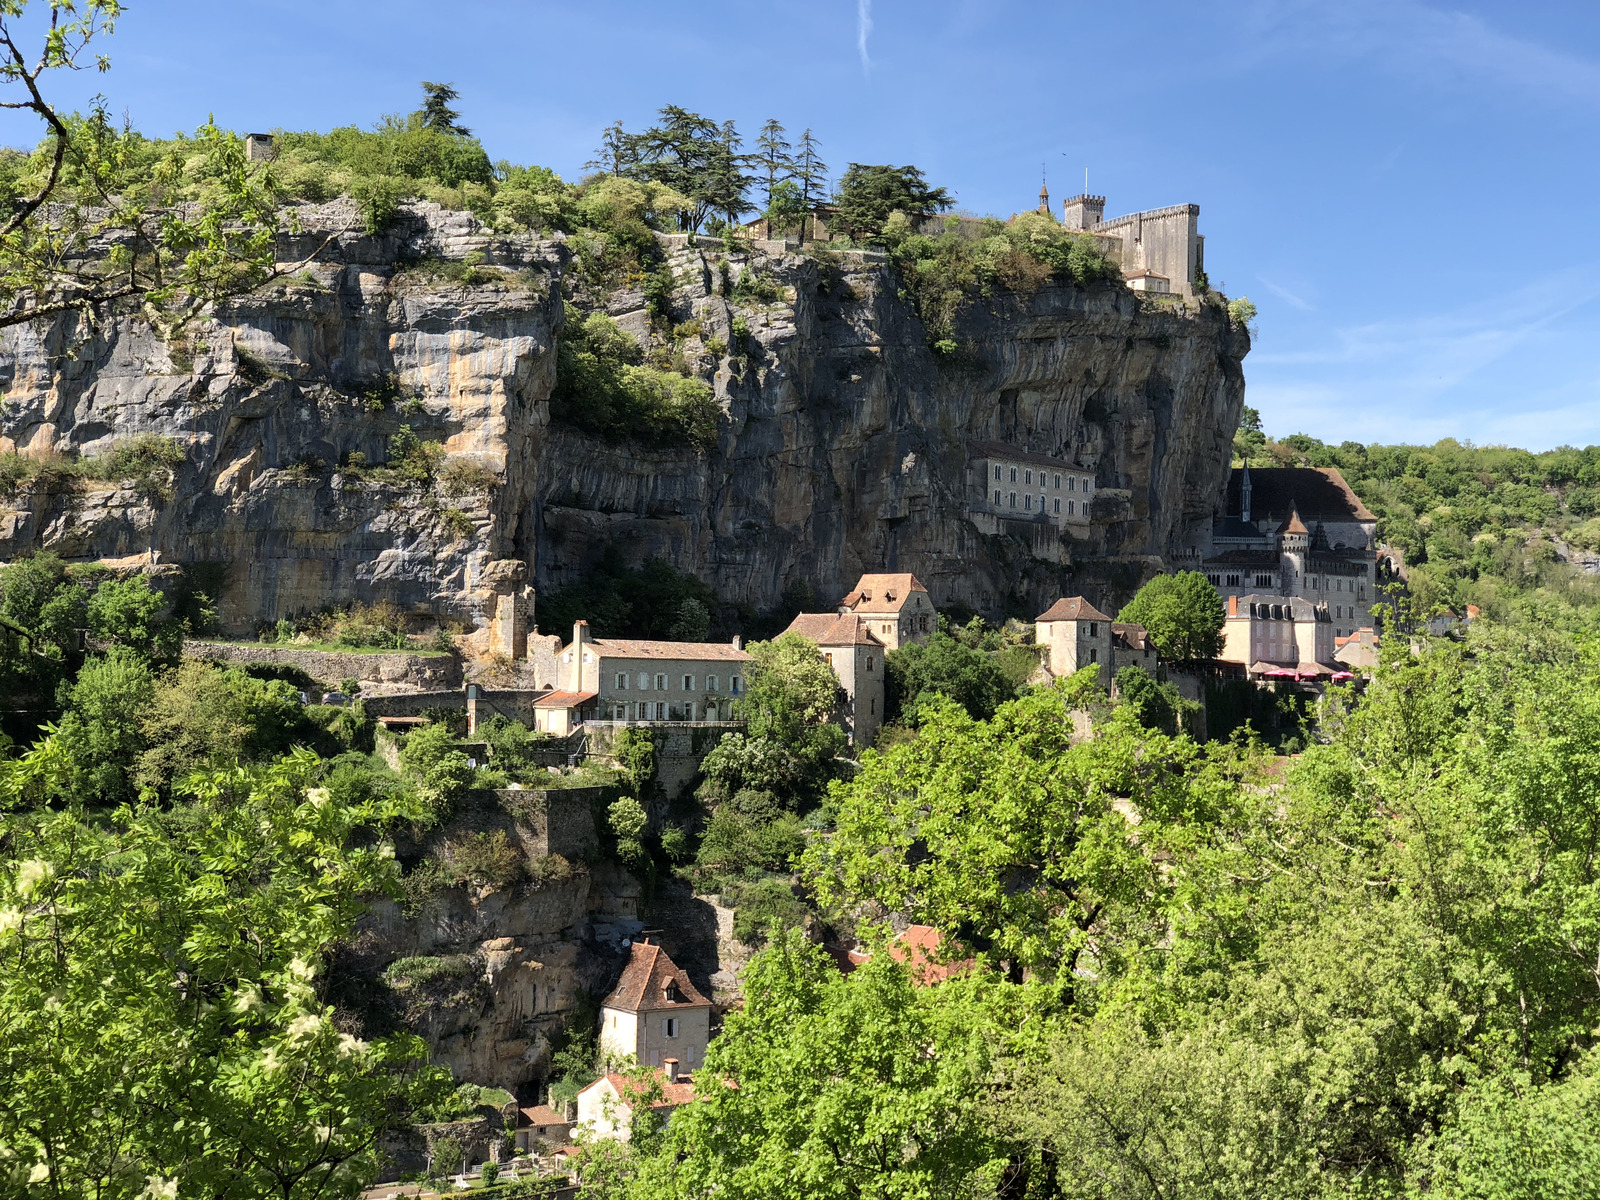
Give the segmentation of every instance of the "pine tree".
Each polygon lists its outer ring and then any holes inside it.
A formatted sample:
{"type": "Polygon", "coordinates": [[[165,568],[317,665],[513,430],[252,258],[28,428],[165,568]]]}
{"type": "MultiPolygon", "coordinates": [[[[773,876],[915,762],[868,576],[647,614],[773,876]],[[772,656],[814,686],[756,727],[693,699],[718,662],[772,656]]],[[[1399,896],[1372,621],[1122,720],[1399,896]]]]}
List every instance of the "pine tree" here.
{"type": "MultiPolygon", "coordinates": [[[[822,199],[826,189],[828,166],[820,157],[818,151],[820,143],[813,135],[811,129],[807,128],[802,135],[799,144],[799,152],[795,160],[792,177],[800,185],[802,204],[807,212],[822,199]]],[[[805,216],[801,217],[801,243],[804,244],[806,231],[805,216]]]]}
{"type": "Polygon", "coordinates": [[[459,124],[459,114],[451,105],[458,97],[458,92],[449,84],[424,81],[421,85],[424,93],[424,103],[421,111],[423,126],[464,137],[470,136],[470,130],[459,124]]]}
{"type": "MultiPolygon", "coordinates": [[[[797,164],[791,153],[792,145],[784,137],[786,130],[776,119],[767,119],[756,141],[758,152],[753,158],[765,175],[765,208],[769,213],[772,206],[774,189],[780,181],[793,178],[797,164]]],[[[766,237],[772,237],[770,214],[766,221],[766,237]]]]}

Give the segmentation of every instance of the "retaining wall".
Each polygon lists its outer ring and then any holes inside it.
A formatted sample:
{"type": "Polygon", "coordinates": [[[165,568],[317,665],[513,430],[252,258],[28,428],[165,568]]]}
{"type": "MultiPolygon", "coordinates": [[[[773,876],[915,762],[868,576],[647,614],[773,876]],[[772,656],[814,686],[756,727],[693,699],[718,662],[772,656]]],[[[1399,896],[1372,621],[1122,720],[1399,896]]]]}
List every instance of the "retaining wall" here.
{"type": "Polygon", "coordinates": [[[336,687],[342,679],[353,678],[366,682],[398,683],[425,689],[459,688],[462,680],[461,660],[452,654],[425,655],[401,653],[348,653],[253,643],[233,643],[189,640],[184,643],[185,656],[233,664],[266,663],[296,667],[321,682],[336,687]]]}

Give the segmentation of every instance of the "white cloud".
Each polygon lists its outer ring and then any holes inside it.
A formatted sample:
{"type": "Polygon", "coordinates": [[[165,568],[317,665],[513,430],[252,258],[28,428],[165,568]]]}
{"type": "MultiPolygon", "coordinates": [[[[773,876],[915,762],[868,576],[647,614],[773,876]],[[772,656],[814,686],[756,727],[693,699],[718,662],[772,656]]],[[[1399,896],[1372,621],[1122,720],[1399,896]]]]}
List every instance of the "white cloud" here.
{"type": "Polygon", "coordinates": [[[1268,291],[1292,307],[1302,311],[1311,311],[1315,307],[1309,301],[1264,276],[1258,274],[1257,278],[1268,291]]]}
{"type": "Polygon", "coordinates": [[[868,40],[873,28],[871,13],[871,0],[857,0],[857,43],[859,56],[864,71],[870,70],[871,62],[868,51],[868,40]]]}

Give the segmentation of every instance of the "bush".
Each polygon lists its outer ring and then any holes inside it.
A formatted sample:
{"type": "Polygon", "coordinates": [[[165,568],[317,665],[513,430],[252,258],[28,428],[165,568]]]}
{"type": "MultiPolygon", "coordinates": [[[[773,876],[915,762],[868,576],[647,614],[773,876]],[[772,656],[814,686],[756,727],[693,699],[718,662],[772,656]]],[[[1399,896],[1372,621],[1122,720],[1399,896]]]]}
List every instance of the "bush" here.
{"type": "Polygon", "coordinates": [[[639,345],[602,312],[585,315],[569,306],[565,330],[557,347],[557,382],[550,401],[552,418],[613,442],[635,440],[658,445],[685,445],[705,450],[715,445],[721,410],[708,383],[643,364],[639,345]]]}
{"type": "Polygon", "coordinates": [[[186,454],[173,438],[144,434],[114,445],[106,454],[83,460],[80,470],[85,478],[117,482],[130,486],[152,503],[165,503],[172,500],[176,468],[185,461],[186,454]]]}
{"type": "Polygon", "coordinates": [[[739,890],[733,922],[733,936],[747,945],[758,947],[765,945],[774,924],[781,931],[801,925],[809,914],[807,908],[794,894],[789,886],[777,880],[764,880],[739,890]]]}
{"type": "Polygon", "coordinates": [[[913,727],[920,722],[919,711],[940,695],[956,701],[976,719],[987,720],[1002,703],[1013,698],[1017,689],[996,657],[967,646],[942,631],[934,633],[926,645],[911,643],[887,654],[888,690],[885,708],[889,719],[902,718],[913,727]]]}

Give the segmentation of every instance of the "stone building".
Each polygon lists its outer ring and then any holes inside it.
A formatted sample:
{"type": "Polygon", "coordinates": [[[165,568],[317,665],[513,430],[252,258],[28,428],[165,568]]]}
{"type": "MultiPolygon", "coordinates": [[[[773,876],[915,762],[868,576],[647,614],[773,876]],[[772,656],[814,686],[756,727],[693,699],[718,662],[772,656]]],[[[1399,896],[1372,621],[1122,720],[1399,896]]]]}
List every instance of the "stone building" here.
{"type": "Polygon", "coordinates": [[[587,621],[575,621],[572,641],[558,657],[563,691],[585,699],[600,720],[639,722],[716,722],[733,720],[732,704],[743,692],[749,657],[737,636],[728,643],[698,643],[627,639],[598,639],[591,636],[587,621]]]}
{"type": "Polygon", "coordinates": [[[1190,297],[1197,295],[1197,286],[1204,278],[1204,237],[1198,233],[1198,204],[1181,204],[1104,220],[1106,197],[1080,194],[1064,201],[1062,221],[1067,229],[1095,234],[1118,260],[1126,277],[1131,278],[1141,270],[1155,273],[1168,281],[1168,290],[1190,297]]]}
{"type": "MultiPolygon", "coordinates": [[[[637,1101],[637,1085],[620,1073],[609,1072],[579,1092],[577,1097],[578,1127],[592,1137],[626,1142],[630,1139],[634,1105],[637,1101]]],[[[662,1095],[649,1106],[667,1122],[674,1111],[694,1098],[693,1080],[678,1077],[675,1062],[652,1073],[659,1079],[662,1095]]],[[[572,1194],[563,1191],[554,1195],[572,1194]]]]}
{"type": "Polygon", "coordinates": [[[1082,596],[1060,599],[1035,620],[1035,643],[1047,648],[1043,665],[1056,679],[1068,676],[1091,665],[1098,666],[1099,685],[1110,690],[1117,669],[1134,664],[1152,672],[1158,663],[1154,648],[1144,627],[1136,624],[1117,622],[1095,608],[1082,596]]]}
{"type": "Polygon", "coordinates": [[[1093,470],[1080,465],[995,442],[970,442],[969,447],[969,506],[976,524],[987,534],[1002,534],[1002,522],[1033,521],[1072,530],[1083,536],[1088,536],[1094,485],[1093,470]]]}
{"type": "Polygon", "coordinates": [[[936,612],[926,587],[912,574],[863,574],[853,589],[838,602],[838,615],[853,615],[863,619],[871,633],[889,650],[898,649],[902,644],[911,642],[924,643],[936,629],[936,612]]]}
{"type": "Polygon", "coordinates": [[[1253,677],[1278,673],[1293,673],[1302,677],[1328,677],[1338,670],[1333,620],[1326,604],[1318,604],[1299,597],[1268,594],[1228,596],[1221,661],[1244,665],[1253,677]]]}
{"type": "Polygon", "coordinates": [[[601,1004],[599,1042],[602,1057],[615,1064],[631,1056],[640,1066],[660,1067],[669,1063],[691,1071],[703,1061],[710,1034],[711,1004],[660,946],[648,940],[631,944],[630,957],[615,988],[601,1004]]]}
{"type": "Polygon", "coordinates": [[[1336,468],[1241,468],[1232,471],[1224,514],[1212,524],[1212,551],[1199,566],[1224,598],[1254,596],[1295,597],[1328,609],[1335,638],[1372,626],[1371,606],[1376,598],[1376,517],[1360,502],[1336,468]]]}
{"type": "Polygon", "coordinates": [[[796,633],[815,643],[838,678],[843,695],[839,720],[854,745],[862,747],[871,746],[882,723],[885,697],[885,642],[870,629],[871,622],[867,618],[853,614],[803,613],[798,614],[785,632],[796,633]]]}

